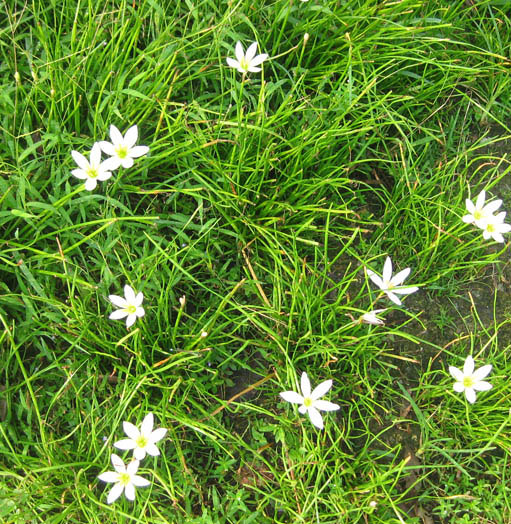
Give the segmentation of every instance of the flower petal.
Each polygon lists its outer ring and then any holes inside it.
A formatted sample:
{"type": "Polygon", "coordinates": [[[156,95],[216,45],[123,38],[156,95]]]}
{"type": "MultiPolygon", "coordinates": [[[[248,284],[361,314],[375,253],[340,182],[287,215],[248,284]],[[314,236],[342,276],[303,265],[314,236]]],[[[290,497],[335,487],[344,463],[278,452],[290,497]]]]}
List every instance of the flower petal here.
{"type": "Polygon", "coordinates": [[[474,389],[472,388],[466,388],[465,391],[465,395],[469,403],[473,404],[475,402],[476,398],[476,394],[474,389]]]}
{"type": "Polygon", "coordinates": [[[480,381],[484,378],[491,372],[492,366],[493,365],[485,365],[478,369],[473,372],[472,376],[475,381],[480,381]]]}
{"type": "Polygon", "coordinates": [[[127,307],[128,304],[124,298],[116,295],[109,295],[109,299],[114,305],[118,307],[123,308],[127,307]]]}
{"type": "Polygon", "coordinates": [[[250,64],[257,52],[257,42],[253,42],[248,48],[245,54],[245,60],[250,64]]]}
{"type": "Polygon", "coordinates": [[[97,177],[97,180],[102,181],[104,181],[112,177],[112,173],[109,171],[103,171],[99,173],[97,177]]]}
{"type": "Polygon", "coordinates": [[[488,382],[484,381],[480,381],[475,384],[474,383],[473,389],[477,391],[486,391],[490,390],[493,386],[488,382]]]}
{"type": "Polygon", "coordinates": [[[405,287],[401,288],[401,287],[393,289],[393,293],[400,294],[410,294],[415,292],[419,290],[419,288],[414,286],[412,287],[405,287]]]}
{"type": "Polygon", "coordinates": [[[136,124],[135,124],[127,130],[124,136],[124,145],[129,149],[133,147],[137,141],[138,137],[138,128],[136,124]]]}
{"type": "Polygon", "coordinates": [[[144,459],[146,455],[146,450],[145,448],[143,449],[139,447],[136,447],[133,454],[134,458],[138,461],[140,461],[144,459]]]}
{"type": "Polygon", "coordinates": [[[159,428],[155,430],[154,430],[151,435],[149,439],[151,443],[155,443],[163,439],[166,435],[168,430],[165,428],[159,428]]]}
{"type": "Polygon", "coordinates": [[[244,58],[244,54],[242,45],[240,41],[239,40],[236,44],[235,49],[235,55],[238,62],[238,63],[242,61],[244,58]]]}
{"type": "Polygon", "coordinates": [[[310,381],[306,372],[303,372],[301,378],[301,392],[304,398],[309,397],[310,397],[311,392],[311,388],[310,381]]]}
{"type": "Polygon", "coordinates": [[[137,307],[135,313],[136,316],[139,317],[143,317],[145,315],[145,311],[143,307],[137,307]]]}
{"type": "Polygon", "coordinates": [[[99,142],[98,142],[101,149],[106,155],[112,156],[116,155],[115,147],[112,143],[105,141],[101,141],[99,142]]]}
{"type": "Polygon", "coordinates": [[[89,178],[87,174],[81,169],[75,169],[71,171],[71,174],[77,178],[82,179],[82,180],[85,179],[89,178]]]}
{"type": "Polygon", "coordinates": [[[304,400],[303,396],[293,391],[284,391],[286,392],[281,392],[280,395],[284,400],[291,403],[302,404],[303,404],[304,400]]]}
{"type": "Polygon", "coordinates": [[[160,454],[160,452],[156,445],[154,443],[150,443],[146,446],[145,450],[147,453],[148,454],[152,456],[159,456],[160,454]]]}
{"type": "Polygon", "coordinates": [[[133,449],[137,447],[137,445],[135,441],[131,439],[123,439],[121,440],[116,442],[112,445],[115,447],[122,450],[129,450],[133,449]]]}
{"type": "Polygon", "coordinates": [[[110,483],[117,482],[118,482],[119,478],[119,473],[110,471],[108,471],[98,475],[98,479],[104,482],[110,483]]]}
{"type": "Polygon", "coordinates": [[[122,135],[119,130],[116,126],[112,124],[110,127],[110,137],[114,146],[121,145],[119,144],[124,144],[124,140],[122,135]]]}
{"type": "Polygon", "coordinates": [[[119,483],[113,486],[109,493],[107,497],[107,502],[108,504],[112,504],[115,500],[117,500],[122,493],[124,489],[123,485],[119,483]]]}
{"type": "Polygon", "coordinates": [[[259,65],[265,61],[268,57],[270,55],[266,54],[261,54],[252,59],[252,60],[250,64],[251,67],[254,67],[259,65]]]}
{"type": "Polygon", "coordinates": [[[141,292],[139,292],[135,297],[132,303],[133,305],[137,307],[141,306],[141,305],[143,301],[143,293],[141,292]]]}
{"type": "Polygon", "coordinates": [[[299,406],[298,410],[300,414],[305,414],[308,410],[308,408],[304,405],[300,405],[302,406],[299,406]]]}
{"type": "Polygon", "coordinates": [[[485,190],[482,190],[479,194],[477,198],[475,206],[477,209],[481,209],[484,205],[485,201],[485,190]]]}
{"type": "Polygon", "coordinates": [[[126,434],[130,439],[137,440],[140,436],[140,432],[138,428],[133,424],[127,421],[123,421],[123,427],[124,431],[126,434]]]}
{"type": "Polygon", "coordinates": [[[465,386],[464,386],[463,382],[455,382],[453,385],[454,392],[455,391],[459,393],[463,392],[465,390],[465,386]]]}
{"type": "Polygon", "coordinates": [[[377,274],[370,270],[367,270],[367,274],[371,280],[379,289],[383,289],[384,288],[384,284],[382,279],[377,274]]]}
{"type": "Polygon", "coordinates": [[[466,359],[464,364],[463,371],[464,376],[470,376],[473,374],[475,365],[473,358],[470,354],[466,359]]]}
{"type": "Polygon", "coordinates": [[[328,392],[332,386],[333,382],[331,379],[329,379],[321,383],[314,389],[310,395],[310,398],[313,400],[317,400],[328,392]]]}
{"type": "Polygon", "coordinates": [[[125,487],[125,496],[128,500],[133,501],[135,498],[135,487],[132,483],[128,483],[125,487]]]}
{"type": "Polygon", "coordinates": [[[484,208],[485,215],[486,214],[493,214],[502,204],[502,200],[498,199],[487,204],[484,208]]]}
{"type": "Polygon", "coordinates": [[[463,382],[464,376],[463,372],[458,368],[453,366],[449,366],[449,371],[451,375],[455,380],[459,382],[463,382]]]}
{"type": "Polygon", "coordinates": [[[147,436],[152,433],[152,431],[154,424],[154,417],[152,413],[148,413],[143,420],[141,426],[140,433],[145,436],[147,436]]]}
{"type": "Polygon", "coordinates": [[[388,282],[391,280],[392,274],[392,264],[391,257],[387,256],[385,261],[382,275],[382,279],[384,282],[388,282]]]}
{"type": "Polygon", "coordinates": [[[134,290],[130,286],[126,284],[124,287],[124,291],[126,299],[126,301],[129,305],[134,304],[135,298],[135,294],[134,290]]]}
{"type": "Polygon", "coordinates": [[[88,161],[85,156],[78,152],[73,150],[71,153],[72,156],[77,165],[83,170],[86,171],[90,168],[90,165],[88,161]]]}
{"type": "Polygon", "coordinates": [[[141,145],[141,146],[132,147],[129,152],[129,156],[133,158],[137,158],[141,156],[145,155],[149,152],[149,148],[150,147],[141,145]]]}
{"type": "Polygon", "coordinates": [[[114,310],[109,316],[109,319],[116,320],[121,319],[127,316],[128,314],[128,312],[124,309],[114,310]]]}
{"type": "Polygon", "coordinates": [[[317,427],[319,429],[323,429],[324,426],[322,417],[319,411],[313,407],[309,407],[308,411],[309,417],[313,425],[317,427]]]}
{"type": "Polygon", "coordinates": [[[132,167],[134,163],[134,159],[129,156],[125,157],[126,158],[121,159],[121,164],[123,168],[128,169],[132,167]]]}
{"type": "Polygon", "coordinates": [[[230,67],[237,68],[239,67],[239,62],[230,57],[227,57],[226,59],[227,63],[230,67]]]}
{"type": "Polygon", "coordinates": [[[389,299],[397,305],[401,307],[402,303],[398,297],[392,292],[388,291],[385,291],[386,294],[389,299]]]}
{"type": "Polygon", "coordinates": [[[410,268],[407,268],[397,273],[390,281],[394,286],[399,286],[406,279],[409,274],[411,270],[410,268]]]}
{"type": "Polygon", "coordinates": [[[140,463],[138,460],[132,460],[127,466],[126,470],[129,475],[135,475],[139,467],[140,463]]]}
{"type": "Polygon", "coordinates": [[[126,469],[125,465],[123,461],[119,456],[115,454],[111,454],[111,458],[112,466],[113,464],[115,470],[120,473],[125,473],[126,469]]]}
{"type": "Polygon", "coordinates": [[[334,403],[328,401],[322,400],[316,400],[313,405],[314,408],[319,410],[322,411],[335,411],[340,409],[340,406],[334,403]]]}
{"type": "Polygon", "coordinates": [[[96,179],[88,178],[85,183],[85,189],[89,191],[91,191],[95,189],[97,185],[97,181],[96,179]]]}
{"type": "Polygon", "coordinates": [[[126,323],[126,327],[129,328],[134,324],[137,318],[137,315],[135,314],[130,314],[127,316],[126,323]]]}
{"type": "Polygon", "coordinates": [[[150,485],[150,481],[138,475],[134,475],[131,480],[134,486],[141,487],[145,487],[150,485]]]}
{"type": "Polygon", "coordinates": [[[90,162],[91,166],[93,166],[98,167],[101,162],[101,149],[98,143],[96,142],[95,142],[91,150],[90,155],[90,162]]]}

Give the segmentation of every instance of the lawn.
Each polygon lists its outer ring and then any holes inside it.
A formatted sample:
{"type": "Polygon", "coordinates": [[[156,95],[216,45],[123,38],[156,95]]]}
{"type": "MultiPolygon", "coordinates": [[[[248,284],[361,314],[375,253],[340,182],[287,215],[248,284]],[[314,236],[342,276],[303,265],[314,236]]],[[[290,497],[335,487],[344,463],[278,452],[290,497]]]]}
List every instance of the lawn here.
{"type": "Polygon", "coordinates": [[[511,375],[511,269],[505,211],[511,210],[511,8],[506,0],[237,0],[1,0],[0,5],[0,385],[0,520],[5,524],[147,523],[510,524],[511,375]]]}

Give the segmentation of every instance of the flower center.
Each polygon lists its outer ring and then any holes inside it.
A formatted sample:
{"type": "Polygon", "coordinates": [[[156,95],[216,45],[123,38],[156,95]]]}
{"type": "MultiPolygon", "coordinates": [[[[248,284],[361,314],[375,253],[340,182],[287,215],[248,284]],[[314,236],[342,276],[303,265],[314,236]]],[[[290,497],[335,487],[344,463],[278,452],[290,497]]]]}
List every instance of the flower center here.
{"type": "Polygon", "coordinates": [[[306,408],[311,407],[312,403],[313,403],[312,399],[308,397],[305,398],[303,403],[306,408]]]}
{"type": "Polygon", "coordinates": [[[248,71],[249,65],[249,64],[245,58],[246,57],[243,57],[240,62],[240,66],[244,71],[248,71]]]}
{"type": "Polygon", "coordinates": [[[86,173],[89,178],[96,178],[98,175],[97,169],[90,167],[91,168],[87,169],[86,173]]]}
{"type": "Polygon", "coordinates": [[[486,228],[489,233],[491,233],[495,231],[495,228],[493,224],[489,223],[486,228]]]}
{"type": "Polygon", "coordinates": [[[463,378],[463,386],[466,388],[472,388],[475,382],[471,376],[468,376],[463,378]]]}
{"type": "Polygon", "coordinates": [[[140,435],[136,440],[137,447],[144,448],[146,447],[148,443],[147,439],[144,435],[140,435]]]}
{"type": "Polygon", "coordinates": [[[123,146],[118,146],[116,149],[117,156],[122,159],[127,158],[125,157],[129,154],[128,153],[127,147],[123,146]]]}
{"type": "Polygon", "coordinates": [[[119,483],[123,486],[127,486],[130,482],[130,475],[127,473],[120,473],[119,476],[119,480],[118,478],[119,483]]]}
{"type": "Polygon", "coordinates": [[[479,220],[483,218],[483,214],[480,210],[476,210],[473,214],[473,216],[475,220],[479,220]]]}
{"type": "Polygon", "coordinates": [[[127,314],[132,314],[136,313],[136,306],[132,305],[128,305],[126,308],[126,311],[129,313],[127,314]]]}

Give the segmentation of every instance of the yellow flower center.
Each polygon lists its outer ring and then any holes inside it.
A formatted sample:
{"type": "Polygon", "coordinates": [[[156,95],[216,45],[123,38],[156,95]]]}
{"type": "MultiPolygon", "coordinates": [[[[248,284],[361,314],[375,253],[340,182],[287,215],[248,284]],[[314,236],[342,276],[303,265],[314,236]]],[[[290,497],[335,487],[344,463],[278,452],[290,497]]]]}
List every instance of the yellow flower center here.
{"type": "Polygon", "coordinates": [[[119,478],[118,480],[121,485],[124,486],[128,485],[130,482],[130,475],[127,473],[121,473],[120,475],[119,473],[119,478]]]}
{"type": "Polygon", "coordinates": [[[136,313],[136,306],[132,305],[128,305],[126,309],[126,311],[129,313],[127,314],[132,314],[136,313]]]}
{"type": "Polygon", "coordinates": [[[303,401],[304,406],[308,408],[309,407],[311,406],[313,402],[311,398],[307,397],[305,398],[304,399],[304,403],[303,401]]]}
{"type": "Polygon", "coordinates": [[[90,167],[91,168],[87,169],[86,173],[89,178],[96,178],[98,175],[97,169],[90,167]]]}
{"type": "Polygon", "coordinates": [[[483,218],[483,214],[480,210],[476,210],[473,214],[473,216],[475,220],[479,220],[483,218]]]}
{"type": "Polygon", "coordinates": [[[492,233],[493,232],[495,231],[495,228],[493,224],[489,223],[486,228],[488,232],[492,233]]]}
{"type": "Polygon", "coordinates": [[[122,159],[123,159],[128,155],[128,151],[126,147],[124,146],[118,146],[116,149],[117,156],[122,159]]]}
{"type": "Polygon", "coordinates": [[[240,61],[239,63],[241,68],[245,71],[248,71],[249,65],[249,64],[245,58],[244,56],[240,61]]]}
{"type": "Polygon", "coordinates": [[[472,377],[468,376],[463,378],[463,386],[466,388],[472,388],[475,383],[475,382],[472,377]]]}
{"type": "Polygon", "coordinates": [[[146,437],[142,435],[140,435],[136,440],[137,447],[144,448],[147,446],[148,442],[146,437]]]}

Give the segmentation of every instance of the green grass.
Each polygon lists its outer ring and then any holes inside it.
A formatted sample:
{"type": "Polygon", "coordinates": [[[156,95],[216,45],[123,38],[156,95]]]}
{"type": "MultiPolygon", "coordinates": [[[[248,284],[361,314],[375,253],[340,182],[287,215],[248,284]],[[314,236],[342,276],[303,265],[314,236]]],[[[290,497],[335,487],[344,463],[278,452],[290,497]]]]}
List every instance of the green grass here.
{"type": "Polygon", "coordinates": [[[0,352],[0,521],[8,523],[383,523],[511,523],[511,501],[508,487],[510,450],[510,341],[507,245],[486,241],[475,227],[462,223],[466,197],[475,198],[481,189],[511,205],[509,177],[511,12],[505,1],[340,0],[251,2],[146,0],[107,2],[87,0],[3,0],[0,30],[0,352]],[[145,458],[139,471],[152,485],[137,490],[136,502],[106,503],[107,486],[96,477],[109,469],[113,443],[123,437],[122,420],[139,424],[147,412],[153,412],[158,425],[169,429],[158,458],[145,458]],[[134,123],[150,153],[88,193],[72,174],[71,149],[87,155],[95,141],[107,140],[110,123],[124,131],[134,123]],[[325,398],[341,405],[340,411],[324,414],[325,429],[320,431],[277,394],[295,388],[304,370],[314,385],[331,377],[334,386],[325,398]],[[461,367],[467,354],[474,354],[477,367],[490,362],[492,390],[480,393],[474,406],[453,391],[448,365],[461,367]],[[412,267],[406,283],[422,288],[396,309],[366,277],[365,268],[380,271],[388,254],[397,270],[412,267]],[[121,294],[126,282],[144,294],[145,315],[128,332],[123,322],[110,320],[109,294],[121,294]],[[238,40],[270,55],[261,72],[243,75],[225,65],[238,40]],[[389,307],[386,326],[372,327],[357,321],[371,307],[389,307]]]}

